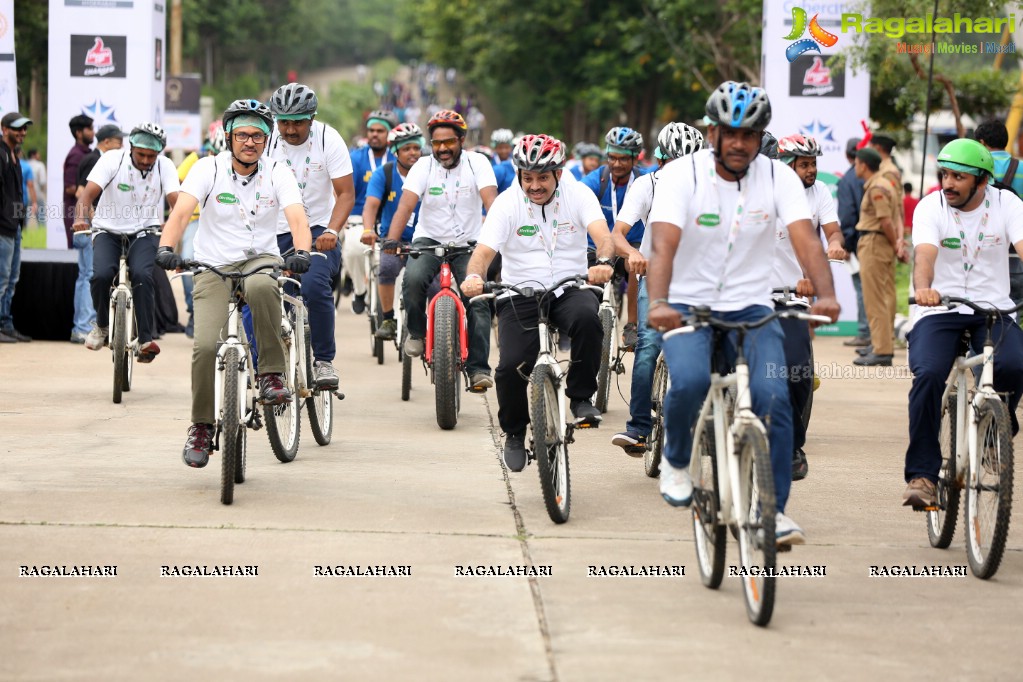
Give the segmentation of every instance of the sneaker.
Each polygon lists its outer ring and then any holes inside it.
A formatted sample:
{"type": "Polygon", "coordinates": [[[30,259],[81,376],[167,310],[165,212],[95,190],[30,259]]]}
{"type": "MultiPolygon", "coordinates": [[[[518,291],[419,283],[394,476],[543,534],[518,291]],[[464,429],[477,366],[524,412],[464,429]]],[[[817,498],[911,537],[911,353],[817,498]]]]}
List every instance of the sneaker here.
{"type": "Polygon", "coordinates": [[[183,460],[189,467],[202,468],[207,465],[212,448],[212,441],[215,428],[209,424],[196,423],[190,426],[183,453],[183,460]]]}
{"type": "Polygon", "coordinates": [[[93,327],[85,338],[85,347],[91,350],[99,350],[107,344],[107,336],[108,332],[107,328],[102,328],[94,325],[93,327]]]}
{"type": "Polygon", "coordinates": [[[284,376],[280,373],[268,373],[257,376],[259,388],[259,398],[264,404],[275,405],[280,405],[285,403],[291,399],[291,393],[285,385],[283,380],[284,376]]]}
{"type": "Polygon", "coordinates": [[[677,469],[665,460],[661,460],[659,486],[662,497],[670,506],[686,508],[690,506],[693,494],[693,486],[688,469],[677,469]]]}
{"type": "Polygon", "coordinates": [[[346,275],[341,285],[340,289],[340,293],[342,297],[350,296],[353,292],[353,283],[350,277],[346,275]]]}
{"type": "Polygon", "coordinates": [[[570,404],[571,410],[576,420],[576,425],[598,425],[602,418],[600,411],[592,405],[589,400],[576,400],[572,399],[570,404]]]}
{"type": "Polygon", "coordinates": [[[805,535],[802,529],[791,519],[779,511],[775,516],[776,544],[780,546],[803,544],[805,543],[805,535]]]}
{"type": "Polygon", "coordinates": [[[484,372],[477,372],[471,376],[471,390],[481,392],[493,387],[494,383],[492,377],[488,374],[484,372]]]}
{"type": "Polygon", "coordinates": [[[17,339],[2,332],[0,332],[0,343],[17,343],[17,339]]]}
{"type": "Polygon", "coordinates": [[[396,338],[397,328],[396,320],[392,319],[385,319],[379,326],[374,333],[374,337],[385,340],[393,340],[396,338]]]}
{"type": "Polygon", "coordinates": [[[615,434],[611,440],[612,445],[620,447],[629,455],[633,457],[641,457],[645,455],[647,438],[631,429],[621,433],[615,434]]]}
{"type": "Polygon", "coordinates": [[[865,347],[870,345],[870,338],[863,336],[857,336],[843,341],[843,345],[849,347],[865,347]]]}
{"type": "Polygon", "coordinates": [[[623,329],[623,345],[626,350],[634,350],[636,345],[638,342],[638,331],[637,324],[630,322],[625,325],[623,329]]]}
{"type": "Polygon", "coordinates": [[[922,477],[917,477],[910,481],[903,495],[904,502],[902,506],[910,506],[916,508],[935,507],[937,503],[936,496],[936,486],[934,482],[922,477]]]}
{"type": "Polygon", "coordinates": [[[525,468],[527,460],[527,454],[524,442],[524,435],[509,434],[506,437],[503,454],[504,463],[511,472],[520,472],[525,468]]]}
{"type": "Polygon", "coordinates": [[[13,326],[8,328],[3,329],[1,333],[5,335],[14,339],[18,342],[31,342],[32,338],[16,330],[13,326]]]}
{"type": "Polygon", "coordinates": [[[326,390],[336,390],[339,385],[339,377],[335,369],[330,361],[315,361],[314,366],[314,384],[317,389],[326,390]]]}
{"type": "Polygon", "coordinates": [[[404,344],[403,351],[406,356],[413,357],[419,357],[424,353],[425,345],[423,339],[414,338],[410,336],[406,340],[404,344]]]}
{"type": "Polygon", "coordinates": [[[356,294],[353,298],[351,305],[352,310],[354,314],[361,314],[365,311],[366,307],[365,299],[365,295],[360,295],[356,294]]]}
{"type": "Polygon", "coordinates": [[[151,363],[160,352],[159,346],[152,340],[141,345],[138,352],[137,358],[139,363],[151,363]]]}
{"type": "Polygon", "coordinates": [[[892,366],[893,360],[893,355],[888,354],[884,355],[870,353],[857,358],[853,362],[853,364],[859,366],[892,366]]]}
{"type": "Polygon", "coordinates": [[[808,463],[805,452],[801,448],[797,448],[793,455],[793,463],[792,480],[796,481],[805,479],[808,473],[808,463]]]}
{"type": "Polygon", "coordinates": [[[87,338],[87,334],[83,334],[73,330],[70,337],[70,341],[72,344],[81,345],[85,343],[87,338]]]}

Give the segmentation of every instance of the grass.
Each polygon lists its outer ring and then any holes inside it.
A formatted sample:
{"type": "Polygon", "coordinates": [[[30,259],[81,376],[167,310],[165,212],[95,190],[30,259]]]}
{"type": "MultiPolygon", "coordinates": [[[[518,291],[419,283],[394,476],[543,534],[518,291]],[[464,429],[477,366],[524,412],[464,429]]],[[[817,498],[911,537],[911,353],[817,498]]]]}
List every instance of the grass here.
{"type": "Polygon", "coordinates": [[[22,232],[22,248],[44,249],[47,248],[47,234],[45,226],[38,226],[30,228],[25,228],[22,232]]]}
{"type": "Polygon", "coordinates": [[[909,296],[909,287],[911,275],[911,268],[910,264],[904,263],[897,263],[895,279],[897,299],[897,313],[908,316],[909,312],[908,300],[909,296]]]}

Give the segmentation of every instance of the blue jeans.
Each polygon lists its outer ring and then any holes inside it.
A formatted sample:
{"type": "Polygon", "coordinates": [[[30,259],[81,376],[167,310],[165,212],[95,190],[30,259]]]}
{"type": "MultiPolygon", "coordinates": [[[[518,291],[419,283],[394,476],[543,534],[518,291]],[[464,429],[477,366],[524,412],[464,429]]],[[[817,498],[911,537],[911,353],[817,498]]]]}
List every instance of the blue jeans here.
{"type": "MultiPolygon", "coordinates": [[[[781,326],[777,320],[747,334],[744,349],[749,369],[752,406],[767,428],[776,493],[778,512],[784,512],[791,486],[793,445],[792,415],[785,372],[785,358],[781,326]]],[[[692,449],[694,426],[703,402],[709,390],[713,334],[711,328],[702,328],[693,333],[676,335],[662,343],[672,385],[666,395],[664,410],[666,430],[665,457],[672,467],[688,468],[692,449]]],[[[739,311],[713,313],[714,317],[729,322],[754,321],[772,313],[771,309],[764,306],[751,306],[739,311]]],[[[724,358],[729,366],[734,366],[736,333],[728,334],[724,358]]],[[[690,306],[675,304],[674,308],[686,316],[690,311],[690,306]]]]}
{"type": "Polygon", "coordinates": [[[857,336],[864,338],[870,338],[870,330],[866,314],[863,295],[860,273],[852,274],[852,279],[857,301],[857,336]]]}
{"type": "Polygon", "coordinates": [[[634,351],[634,361],[631,387],[630,410],[630,419],[626,424],[626,429],[648,437],[652,429],[652,410],[651,393],[657,358],[661,350],[661,335],[647,326],[648,296],[645,282],[646,278],[642,277],[639,281],[637,300],[638,332],[638,341],[634,351]]]}
{"type": "Polygon", "coordinates": [[[73,246],[78,252],[78,276],[75,283],[74,302],[74,316],[72,333],[87,334],[97,320],[91,292],[91,280],[93,276],[93,246],[90,235],[75,234],[73,238],[73,246]]]}
{"type": "MultiPolygon", "coordinates": [[[[198,220],[196,219],[189,222],[181,240],[181,257],[186,260],[192,260],[194,257],[194,237],[198,227],[198,220]]],[[[187,310],[191,317],[193,311],[193,294],[194,284],[193,277],[187,276],[181,278],[187,310]]]]}
{"type": "Polygon", "coordinates": [[[22,235],[20,227],[14,236],[0,236],[0,330],[13,329],[13,320],[11,306],[15,290],[20,274],[21,248],[22,235]]]}
{"type": "MultiPolygon", "coordinates": [[[[328,257],[312,255],[310,270],[301,276],[301,294],[307,309],[310,328],[310,342],[315,360],[333,362],[336,352],[334,333],[335,329],[335,312],[331,280],[338,274],[341,261],[341,249],[339,245],[324,254],[328,257]]],[[[277,235],[279,249],[282,254],[294,248],[291,232],[277,235]]],[[[311,226],[312,237],[314,242],[323,232],[325,228],[321,226],[311,226]]]]}

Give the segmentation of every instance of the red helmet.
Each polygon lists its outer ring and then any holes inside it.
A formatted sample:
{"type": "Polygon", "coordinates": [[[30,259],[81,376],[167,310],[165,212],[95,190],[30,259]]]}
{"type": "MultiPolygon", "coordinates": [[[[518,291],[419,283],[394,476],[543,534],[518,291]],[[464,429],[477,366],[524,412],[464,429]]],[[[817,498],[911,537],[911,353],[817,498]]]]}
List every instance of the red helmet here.
{"type": "Polygon", "coordinates": [[[463,117],[457,112],[450,110],[440,110],[433,115],[429,120],[427,124],[428,131],[432,132],[435,128],[444,126],[453,128],[459,136],[464,135],[468,127],[463,117]]]}
{"type": "Polygon", "coordinates": [[[525,135],[519,139],[512,152],[512,160],[515,167],[520,170],[540,173],[562,169],[566,162],[566,155],[565,146],[559,139],[543,134],[537,135],[525,135]]]}
{"type": "Polygon", "coordinates": [[[823,152],[818,142],[812,137],[799,134],[794,134],[778,140],[778,151],[779,157],[792,157],[788,159],[798,157],[807,157],[822,156],[823,152]]]}

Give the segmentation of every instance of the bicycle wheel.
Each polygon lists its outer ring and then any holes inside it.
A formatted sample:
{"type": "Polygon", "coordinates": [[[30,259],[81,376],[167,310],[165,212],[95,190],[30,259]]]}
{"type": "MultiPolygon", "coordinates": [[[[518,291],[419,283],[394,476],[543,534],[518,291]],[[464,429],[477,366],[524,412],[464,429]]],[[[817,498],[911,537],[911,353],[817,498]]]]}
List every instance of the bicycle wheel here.
{"type": "Polygon", "coordinates": [[[405,342],[408,336],[407,330],[403,327],[401,335],[399,350],[399,354],[402,364],[401,400],[407,402],[410,398],[412,371],[412,358],[406,355],[403,350],[405,342]]]}
{"type": "Polygon", "coordinates": [[[1007,537],[1011,511],[1013,478],[1013,452],[1009,415],[1005,405],[1000,399],[990,398],[982,401],[977,411],[977,471],[968,471],[966,489],[966,517],[967,553],[971,570],[977,578],[988,579],[994,575],[1001,561],[1007,537]]]}
{"type": "Polygon", "coordinates": [[[246,473],[247,433],[246,425],[242,425],[238,432],[238,443],[235,451],[234,484],[241,484],[245,482],[246,478],[246,473]]]}
{"type": "MultiPolygon", "coordinates": [[[[329,445],[332,436],[333,414],[332,392],[314,389],[314,379],[312,362],[306,362],[306,382],[312,393],[306,400],[308,414],[311,431],[316,442],[322,446],[329,445]]],[[[307,359],[312,357],[309,325],[305,325],[305,351],[307,359]]]]}
{"type": "Polygon", "coordinates": [[[942,458],[942,462],[937,488],[938,508],[927,512],[927,528],[929,541],[933,547],[944,549],[949,546],[953,538],[958,515],[961,493],[961,483],[957,481],[955,451],[957,434],[956,430],[957,414],[957,394],[953,390],[946,404],[942,406],[939,433],[939,444],[942,458]]]}
{"type": "Polygon", "coordinates": [[[718,468],[715,454],[716,450],[713,421],[704,425],[699,434],[694,456],[690,466],[690,473],[694,486],[692,512],[694,534],[698,564],[701,580],[706,587],[716,590],[720,585],[724,574],[726,533],[724,526],[719,524],[720,500],[718,490],[718,468]]]}
{"type": "Polygon", "coordinates": [[[432,359],[436,401],[436,416],[438,425],[445,430],[453,429],[457,425],[458,402],[458,387],[460,371],[458,364],[459,349],[458,318],[454,300],[447,296],[441,296],[434,308],[434,338],[432,359]]]}
{"type": "MultiPolygon", "coordinates": [[[[805,434],[808,428],[812,412],[813,400],[815,391],[811,389],[805,405],[800,416],[802,423],[803,431],[805,434]]],[[[812,372],[815,366],[814,363],[813,349],[811,344],[811,348],[809,360],[809,365],[812,372]]]]}
{"type": "Polygon", "coordinates": [[[559,394],[555,386],[556,378],[548,365],[536,365],[530,376],[530,412],[533,452],[538,464],[541,487],[547,512],[552,521],[559,524],[567,522],[570,514],[570,478],[567,446],[564,435],[565,426],[560,415],[559,394]]]}
{"type": "Polygon", "coordinates": [[[241,396],[239,392],[239,376],[241,372],[237,346],[226,349],[224,360],[224,371],[222,412],[220,416],[220,443],[222,467],[221,478],[221,504],[229,505],[233,503],[236,467],[239,460],[239,449],[243,447],[244,437],[241,432],[246,426],[240,422],[241,396]]]}
{"type": "Polygon", "coordinates": [[[115,298],[113,328],[111,332],[110,344],[114,365],[113,388],[113,402],[118,405],[122,400],[122,392],[126,381],[127,363],[127,356],[129,352],[127,345],[127,294],[123,291],[117,291],[115,298]]]}
{"type": "Polygon", "coordinates": [[[599,310],[599,314],[603,335],[603,342],[601,347],[600,364],[597,376],[597,389],[594,406],[602,413],[607,411],[613,365],[616,358],[615,317],[613,311],[604,307],[599,310]]]}
{"type": "Polygon", "coordinates": [[[775,585],[774,571],[777,553],[775,527],[776,504],[773,477],[768,445],[762,432],[755,428],[745,428],[737,440],[740,492],[738,509],[740,516],[738,520],[739,551],[746,608],[749,619],[758,626],[768,625],[773,612],[775,585]]]}
{"type": "Polygon", "coordinates": [[[290,382],[292,390],[292,397],[286,402],[279,405],[263,405],[264,416],[266,423],[268,437],[273,451],[278,460],[285,463],[292,462],[297,454],[300,438],[300,399],[297,389],[298,384],[297,365],[292,369],[292,378],[290,382]]]}
{"type": "Polygon", "coordinates": [[[644,458],[644,464],[646,475],[653,478],[657,478],[660,472],[659,467],[663,453],[665,432],[663,414],[664,399],[668,382],[668,369],[663,355],[658,355],[656,363],[651,396],[651,406],[652,428],[644,458]]]}

